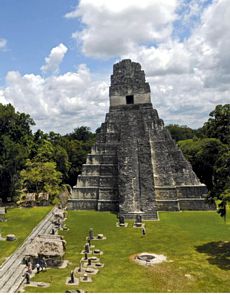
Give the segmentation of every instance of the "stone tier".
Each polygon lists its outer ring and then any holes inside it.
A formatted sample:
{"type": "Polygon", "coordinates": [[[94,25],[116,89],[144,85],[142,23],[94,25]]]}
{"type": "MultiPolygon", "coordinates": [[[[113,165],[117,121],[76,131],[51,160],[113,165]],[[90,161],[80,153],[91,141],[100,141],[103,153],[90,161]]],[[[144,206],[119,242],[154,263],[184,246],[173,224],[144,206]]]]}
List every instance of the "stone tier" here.
{"type": "Polygon", "coordinates": [[[116,157],[116,150],[117,148],[115,144],[112,144],[101,142],[98,140],[96,144],[92,147],[91,154],[94,155],[112,155],[110,156],[115,155],[116,157]]]}
{"type": "Polygon", "coordinates": [[[198,211],[207,210],[215,210],[215,206],[207,203],[205,198],[192,198],[188,199],[168,200],[156,200],[158,211],[185,211],[194,210],[198,211]]]}
{"type": "Polygon", "coordinates": [[[87,157],[86,164],[90,165],[93,164],[101,164],[99,163],[108,164],[117,164],[117,159],[115,155],[111,155],[89,154],[87,157]]]}
{"type": "Polygon", "coordinates": [[[84,164],[83,166],[82,173],[83,177],[85,174],[86,176],[93,175],[105,175],[103,176],[110,175],[117,175],[118,171],[117,170],[117,165],[111,164],[84,164]]]}
{"type": "Polygon", "coordinates": [[[110,175],[109,176],[95,175],[79,175],[78,178],[77,188],[85,188],[90,187],[90,188],[94,187],[99,188],[97,187],[102,187],[117,188],[117,178],[114,177],[110,175]]]}
{"type": "Polygon", "coordinates": [[[68,209],[75,210],[89,210],[108,211],[117,212],[119,207],[119,203],[117,200],[113,201],[105,200],[101,200],[87,199],[87,200],[83,198],[84,199],[70,199],[68,202],[68,209]]]}
{"type": "Polygon", "coordinates": [[[155,186],[155,191],[157,196],[157,200],[171,200],[188,198],[189,199],[196,198],[194,199],[201,198],[205,198],[205,197],[207,193],[207,189],[205,185],[201,184],[199,185],[195,185],[175,186],[155,186]]]}

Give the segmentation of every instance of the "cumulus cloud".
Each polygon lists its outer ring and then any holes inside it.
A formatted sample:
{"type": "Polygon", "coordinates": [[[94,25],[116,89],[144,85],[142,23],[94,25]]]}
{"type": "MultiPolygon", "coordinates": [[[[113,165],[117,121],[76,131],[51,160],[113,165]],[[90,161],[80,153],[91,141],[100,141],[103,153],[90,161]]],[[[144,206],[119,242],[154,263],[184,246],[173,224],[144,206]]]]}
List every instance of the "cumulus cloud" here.
{"type": "Polygon", "coordinates": [[[58,75],[45,78],[39,75],[29,74],[23,75],[15,71],[8,72],[6,79],[7,86],[0,91],[0,100],[4,102],[12,103],[18,111],[29,113],[36,122],[36,127],[46,131],[55,131],[61,133],[71,132],[75,127],[83,125],[89,126],[93,129],[97,128],[103,120],[108,106],[108,84],[103,81],[93,81],[89,70],[86,65],[81,64],[76,72],[68,72],[62,75],[58,75]]]}
{"type": "Polygon", "coordinates": [[[115,57],[119,59],[128,58],[141,63],[152,89],[152,99],[154,106],[158,109],[161,116],[167,123],[174,122],[181,124],[187,124],[195,128],[201,126],[208,117],[209,112],[214,109],[217,103],[227,103],[229,98],[230,80],[230,61],[228,54],[230,47],[230,7],[227,0],[204,0],[198,1],[194,0],[186,1],[132,0],[128,1],[118,0],[80,0],[75,10],[66,14],[66,18],[78,18],[84,26],[72,35],[81,46],[82,51],[85,55],[100,58],[115,57]]]}
{"type": "MultiPolygon", "coordinates": [[[[83,52],[87,55],[100,58],[105,57],[128,58],[140,62],[146,73],[147,79],[151,85],[153,106],[158,109],[160,116],[166,124],[171,123],[186,124],[195,128],[202,126],[207,119],[209,112],[213,110],[217,104],[230,103],[230,61],[229,57],[230,47],[230,8],[228,0],[198,1],[193,0],[189,1],[129,0],[81,0],[75,10],[67,14],[67,18],[79,18],[83,25],[81,30],[74,34],[77,41],[81,43],[83,52]],[[191,31],[181,32],[175,32],[179,26],[186,23],[185,30],[191,25],[191,31]]],[[[54,48],[46,59],[46,64],[42,67],[42,71],[56,73],[45,78],[40,75],[28,74],[23,75],[16,71],[8,72],[6,79],[6,87],[0,90],[0,102],[12,102],[19,111],[30,113],[37,123],[37,127],[47,131],[53,130],[61,133],[70,132],[77,126],[86,125],[93,129],[97,128],[104,119],[105,114],[108,110],[109,97],[108,93],[110,70],[106,76],[97,79],[97,73],[92,73],[86,65],[80,65],[76,72],[68,72],[62,75],[57,74],[58,68],[67,50],[61,44],[54,48]]]]}
{"type": "Polygon", "coordinates": [[[3,38],[0,38],[0,50],[1,50],[5,49],[7,44],[7,40],[3,38]]]}
{"type": "Polygon", "coordinates": [[[42,66],[41,69],[44,72],[58,73],[59,69],[59,65],[60,65],[64,57],[68,50],[68,49],[64,44],[60,43],[59,45],[53,48],[52,49],[48,57],[45,58],[45,65],[42,66]]]}
{"type": "Polygon", "coordinates": [[[126,1],[120,0],[80,0],[79,4],[74,11],[66,14],[66,18],[79,18],[84,25],[83,29],[74,33],[73,38],[82,45],[82,50],[85,55],[102,58],[117,56],[136,50],[141,45],[151,42],[159,42],[167,39],[172,32],[172,24],[176,17],[177,0],[130,0],[126,1]]]}
{"type": "MultiPolygon", "coordinates": [[[[230,61],[229,57],[230,45],[230,7],[227,0],[217,0],[205,8],[200,16],[200,21],[193,30],[191,35],[181,41],[177,39],[168,38],[167,42],[163,42],[157,46],[144,46],[140,47],[139,51],[133,51],[128,54],[123,55],[124,58],[131,57],[132,59],[140,62],[145,70],[150,82],[152,91],[153,103],[159,110],[161,115],[166,123],[173,122],[181,124],[187,124],[194,127],[200,127],[207,118],[210,111],[214,109],[217,104],[224,104],[230,102],[230,61]]],[[[192,0],[190,5],[195,4],[192,0]]]]}

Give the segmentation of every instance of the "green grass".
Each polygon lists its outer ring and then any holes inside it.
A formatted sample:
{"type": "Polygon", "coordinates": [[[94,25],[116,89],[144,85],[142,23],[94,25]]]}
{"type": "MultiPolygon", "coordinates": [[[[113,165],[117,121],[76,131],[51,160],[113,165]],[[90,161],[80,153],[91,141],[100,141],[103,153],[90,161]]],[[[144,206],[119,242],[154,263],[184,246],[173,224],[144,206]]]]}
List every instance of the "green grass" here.
{"type": "Polygon", "coordinates": [[[7,234],[15,234],[17,239],[14,241],[8,242],[10,241],[0,241],[0,264],[4,263],[5,258],[11,255],[16,249],[18,247],[22,244],[25,239],[30,233],[32,230],[43,218],[51,209],[51,207],[36,207],[32,208],[18,208],[8,209],[6,216],[7,222],[0,222],[0,232],[4,238],[7,234]]]}
{"type": "Polygon", "coordinates": [[[50,269],[35,276],[33,280],[48,282],[52,285],[48,288],[26,288],[26,292],[64,292],[71,289],[81,289],[91,292],[229,292],[230,288],[229,276],[230,272],[230,244],[229,240],[230,234],[230,224],[225,225],[220,217],[214,212],[173,212],[160,214],[160,221],[146,222],[147,233],[145,237],[141,237],[141,230],[133,228],[130,220],[128,228],[116,228],[116,215],[107,212],[77,211],[69,211],[67,223],[70,230],[63,233],[67,242],[67,249],[65,257],[71,264],[65,269],[50,269]],[[66,286],[65,282],[71,270],[78,266],[81,257],[80,252],[83,248],[89,227],[93,227],[95,233],[103,233],[108,239],[101,241],[94,241],[95,246],[105,252],[101,260],[106,264],[94,278],[92,283],[82,283],[78,286],[66,286]],[[132,257],[139,252],[149,252],[166,255],[168,261],[152,267],[143,267],[133,262],[132,257]]]}

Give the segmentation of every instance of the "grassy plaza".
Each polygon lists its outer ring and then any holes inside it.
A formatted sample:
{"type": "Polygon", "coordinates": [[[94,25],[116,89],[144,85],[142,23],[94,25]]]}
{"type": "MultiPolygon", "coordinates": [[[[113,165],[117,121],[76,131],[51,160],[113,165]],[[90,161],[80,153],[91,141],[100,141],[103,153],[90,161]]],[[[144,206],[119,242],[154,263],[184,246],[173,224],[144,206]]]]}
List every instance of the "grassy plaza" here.
{"type": "Polygon", "coordinates": [[[43,218],[51,209],[49,205],[48,207],[44,207],[22,208],[16,208],[8,209],[6,216],[7,222],[0,222],[0,232],[3,238],[8,234],[16,234],[16,240],[12,242],[2,241],[0,243],[0,264],[2,264],[6,258],[12,254],[23,242],[33,229],[43,218]]]}
{"type": "Polygon", "coordinates": [[[229,262],[230,250],[230,225],[225,223],[215,212],[160,212],[160,221],[145,222],[147,234],[143,238],[141,234],[141,229],[133,228],[133,221],[129,221],[128,228],[116,227],[116,215],[108,212],[80,211],[68,211],[68,218],[66,223],[70,230],[61,232],[67,242],[65,258],[70,261],[68,267],[63,269],[49,269],[36,275],[32,280],[51,283],[49,288],[42,288],[27,287],[25,292],[64,292],[68,290],[82,289],[89,292],[228,292],[230,288],[229,274],[230,266],[229,262]],[[92,226],[95,234],[102,233],[108,238],[101,241],[93,241],[94,246],[104,252],[100,259],[105,265],[93,279],[93,283],[81,283],[77,286],[70,286],[64,285],[72,270],[77,267],[82,256],[81,252],[84,248],[88,231],[92,226]],[[136,264],[133,260],[135,254],[143,252],[167,255],[167,261],[157,265],[147,267],[136,264]]]}

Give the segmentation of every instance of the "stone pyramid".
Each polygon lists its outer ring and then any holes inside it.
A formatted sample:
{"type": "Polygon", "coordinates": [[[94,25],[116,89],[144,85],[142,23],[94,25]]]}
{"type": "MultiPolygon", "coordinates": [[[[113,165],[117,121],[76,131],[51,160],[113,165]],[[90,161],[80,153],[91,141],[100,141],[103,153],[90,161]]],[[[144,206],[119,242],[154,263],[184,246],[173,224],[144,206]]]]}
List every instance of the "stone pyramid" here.
{"type": "Polygon", "coordinates": [[[68,204],[69,209],[90,209],[116,211],[128,218],[132,218],[137,214],[142,215],[143,219],[157,219],[157,211],[200,210],[210,209],[205,200],[206,186],[199,181],[190,164],[184,157],[181,151],[171,137],[169,132],[164,126],[164,122],[159,117],[156,109],[152,108],[150,93],[150,86],[145,80],[145,74],[140,64],[127,59],[114,65],[110,89],[110,108],[102,125],[95,144],[87,158],[87,162],[83,165],[82,174],[78,177],[77,186],[73,188],[72,196],[68,204]]]}

